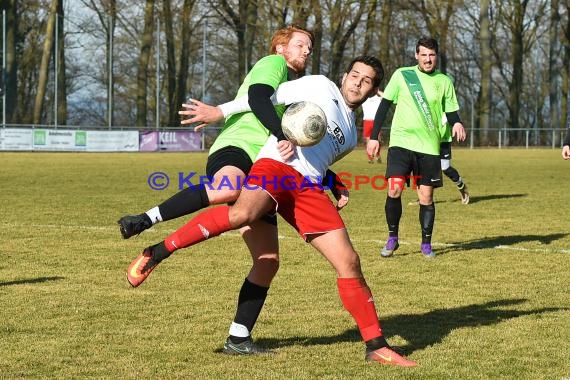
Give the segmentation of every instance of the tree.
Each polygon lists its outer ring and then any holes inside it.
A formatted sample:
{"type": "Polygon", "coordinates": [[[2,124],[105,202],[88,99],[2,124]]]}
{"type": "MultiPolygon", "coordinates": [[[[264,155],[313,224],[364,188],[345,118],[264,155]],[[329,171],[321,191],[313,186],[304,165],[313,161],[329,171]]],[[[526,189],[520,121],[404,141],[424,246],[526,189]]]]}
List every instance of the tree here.
{"type": "Polygon", "coordinates": [[[478,104],[479,126],[481,130],[481,137],[485,143],[488,137],[488,130],[490,126],[490,115],[492,100],[492,84],[491,80],[492,72],[491,32],[490,27],[489,14],[490,0],[481,0],[480,4],[479,21],[480,25],[479,34],[479,47],[481,59],[481,84],[478,99],[478,104]]]}
{"type": "Polygon", "coordinates": [[[33,124],[41,124],[42,109],[46,95],[46,91],[49,73],[49,62],[51,58],[54,41],[55,22],[57,15],[57,11],[60,6],[59,1],[61,0],[52,0],[49,12],[45,35],[41,65],[39,69],[39,77],[33,112],[33,124]]]}
{"type": "Polygon", "coordinates": [[[144,27],[141,39],[140,52],[137,67],[137,88],[136,92],[137,96],[136,103],[137,107],[136,122],[136,126],[146,126],[147,120],[148,70],[153,39],[154,21],[154,0],[146,0],[144,16],[144,27]]]}

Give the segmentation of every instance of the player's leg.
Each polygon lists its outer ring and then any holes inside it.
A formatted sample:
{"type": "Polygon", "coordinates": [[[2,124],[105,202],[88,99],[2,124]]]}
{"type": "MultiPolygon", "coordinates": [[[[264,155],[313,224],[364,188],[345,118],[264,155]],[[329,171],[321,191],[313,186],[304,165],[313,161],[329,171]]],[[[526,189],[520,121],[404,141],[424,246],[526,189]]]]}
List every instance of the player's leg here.
{"type": "Polygon", "coordinates": [[[409,360],[392,350],[383,335],[371,291],[366,282],[361,270],[359,257],[353,248],[345,228],[310,236],[310,242],[331,264],[337,272],[337,288],[344,307],[351,315],[355,321],[366,346],[365,360],[386,364],[408,367],[416,366],[415,362],[409,360]]]}
{"type": "Polygon", "coordinates": [[[130,264],[127,270],[127,279],[133,287],[139,286],[150,274],[159,263],[177,250],[188,247],[217,236],[224,232],[242,227],[254,222],[268,212],[274,210],[275,202],[262,188],[252,188],[246,187],[242,191],[234,206],[220,206],[209,209],[199,214],[183,226],[168,236],[165,240],[147,248],[130,264]],[[239,201],[243,196],[243,202],[239,201]]]}
{"type": "Polygon", "coordinates": [[[266,215],[260,220],[254,222],[249,226],[239,229],[252,255],[252,267],[240,290],[235,317],[229,329],[229,336],[224,345],[224,352],[228,354],[246,355],[266,353],[270,351],[257,345],[251,339],[252,331],[264,304],[271,283],[279,268],[279,248],[277,236],[277,229],[276,216],[266,215]]]}
{"type": "Polygon", "coordinates": [[[464,204],[468,204],[470,199],[469,194],[467,187],[459,173],[455,168],[451,166],[451,160],[452,156],[451,149],[451,143],[447,142],[447,143],[440,143],[441,168],[444,174],[455,184],[459,191],[461,195],[461,202],[464,204]]]}
{"type": "MultiPolygon", "coordinates": [[[[362,135],[366,146],[367,143],[370,139],[373,127],[373,120],[363,120],[363,131],[362,135]]],[[[373,163],[375,158],[371,156],[367,153],[366,152],[368,160],[369,163],[373,163]]]]}
{"type": "Polygon", "coordinates": [[[207,176],[211,178],[211,182],[194,184],[178,192],[160,204],[141,214],[123,216],[118,222],[122,236],[127,239],[142,232],[157,223],[170,220],[193,213],[210,205],[232,202],[237,198],[246,173],[248,173],[252,163],[247,154],[241,149],[234,147],[227,147],[211,154],[208,158],[206,170],[207,176]]]}
{"type": "Polygon", "coordinates": [[[420,249],[422,253],[425,257],[435,257],[435,253],[432,249],[431,244],[432,237],[435,219],[435,205],[433,199],[434,188],[442,186],[443,181],[441,175],[440,161],[439,156],[416,153],[416,160],[417,166],[415,170],[419,177],[418,182],[417,193],[419,201],[419,219],[422,236],[422,241],[420,249]]]}
{"type": "Polygon", "coordinates": [[[381,256],[386,258],[392,256],[399,246],[398,236],[399,232],[399,225],[402,214],[402,210],[401,195],[404,188],[406,179],[412,169],[411,163],[412,157],[410,151],[406,149],[393,147],[388,149],[386,175],[388,179],[388,184],[387,195],[385,203],[385,213],[389,236],[385,244],[380,253],[381,256]]]}

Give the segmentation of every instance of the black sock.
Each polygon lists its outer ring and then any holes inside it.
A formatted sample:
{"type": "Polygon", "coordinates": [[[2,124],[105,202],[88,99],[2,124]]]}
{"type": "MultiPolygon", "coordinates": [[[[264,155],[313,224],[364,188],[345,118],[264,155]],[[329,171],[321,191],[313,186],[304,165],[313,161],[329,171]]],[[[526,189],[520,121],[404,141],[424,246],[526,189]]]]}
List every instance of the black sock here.
{"type": "Polygon", "coordinates": [[[152,251],[152,259],[153,261],[158,263],[167,258],[172,254],[167,250],[167,249],[163,241],[151,247],[152,251]]]}
{"type": "Polygon", "coordinates": [[[385,336],[379,336],[381,337],[374,338],[365,342],[366,346],[366,352],[368,353],[374,351],[383,347],[389,347],[389,345],[384,337],[385,336]]]}
{"type": "MultiPolygon", "coordinates": [[[[234,320],[235,323],[245,326],[248,330],[251,333],[265,301],[269,288],[257,285],[251,282],[246,278],[242,286],[239,294],[237,311],[234,320]]],[[[233,343],[238,344],[248,339],[245,337],[238,337],[230,335],[230,339],[233,343]]]]}
{"type": "Polygon", "coordinates": [[[401,197],[396,198],[392,198],[388,196],[386,199],[385,208],[386,220],[388,225],[389,233],[389,237],[398,237],[399,223],[402,213],[402,208],[401,197]]]}
{"type": "Polygon", "coordinates": [[[170,198],[165,201],[158,206],[163,221],[171,220],[194,212],[209,206],[209,201],[206,189],[204,184],[200,184],[200,185],[189,187],[182,190],[175,194],[170,198]]]}
{"type": "Polygon", "coordinates": [[[435,217],[435,206],[433,202],[432,204],[428,205],[420,205],[419,215],[419,219],[422,231],[422,243],[431,243],[431,240],[433,229],[435,217]]]}

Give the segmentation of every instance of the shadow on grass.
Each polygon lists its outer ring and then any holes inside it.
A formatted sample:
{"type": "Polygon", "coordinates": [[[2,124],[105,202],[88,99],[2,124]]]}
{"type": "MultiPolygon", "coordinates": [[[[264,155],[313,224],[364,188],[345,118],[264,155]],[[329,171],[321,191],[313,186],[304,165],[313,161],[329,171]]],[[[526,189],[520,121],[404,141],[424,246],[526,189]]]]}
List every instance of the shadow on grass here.
{"type": "MultiPolygon", "coordinates": [[[[490,195],[476,196],[470,195],[470,199],[469,204],[472,204],[480,202],[502,199],[517,198],[525,197],[529,194],[492,194],[490,195]]],[[[444,203],[460,203],[461,199],[458,197],[457,199],[449,200],[441,200],[437,199],[433,202],[437,204],[444,203]]],[[[408,206],[417,206],[412,199],[408,204],[408,206]]]]}
{"type": "Polygon", "coordinates": [[[27,279],[19,280],[4,282],[0,282],[0,287],[5,286],[17,285],[28,284],[41,283],[51,281],[56,281],[64,279],[64,277],[56,276],[52,276],[54,277],[42,277],[27,279]]]}
{"type": "Polygon", "coordinates": [[[470,195],[470,198],[469,203],[472,204],[486,201],[502,199],[517,198],[525,197],[529,194],[492,194],[488,195],[480,196],[474,195],[470,195]]]}
{"type": "MultiPolygon", "coordinates": [[[[400,346],[407,355],[413,352],[441,342],[451,331],[462,328],[494,325],[506,320],[529,315],[537,315],[565,310],[570,310],[569,308],[542,308],[530,310],[504,310],[495,308],[516,305],[525,303],[527,299],[505,299],[503,300],[493,301],[482,304],[476,304],[446,309],[438,309],[422,314],[414,314],[395,315],[381,319],[381,325],[388,340],[393,336],[400,336],[409,343],[404,346],[400,346]]],[[[285,339],[259,339],[255,341],[261,346],[272,349],[288,346],[297,345],[311,346],[316,345],[327,345],[342,342],[361,342],[359,331],[355,327],[338,335],[329,336],[309,337],[298,336],[285,339]]]]}
{"type": "Polygon", "coordinates": [[[438,255],[459,250],[490,249],[500,246],[508,246],[523,242],[538,242],[545,245],[551,244],[554,241],[567,237],[569,233],[554,233],[547,235],[521,235],[501,236],[472,240],[473,241],[451,243],[452,246],[440,248],[436,251],[438,255]]]}

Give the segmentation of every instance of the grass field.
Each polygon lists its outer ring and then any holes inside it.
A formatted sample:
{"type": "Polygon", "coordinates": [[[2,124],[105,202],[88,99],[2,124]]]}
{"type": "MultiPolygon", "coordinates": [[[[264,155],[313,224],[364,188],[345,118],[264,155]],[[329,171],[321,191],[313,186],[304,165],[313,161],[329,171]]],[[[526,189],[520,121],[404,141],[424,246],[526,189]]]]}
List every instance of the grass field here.
{"type": "MultiPolygon", "coordinates": [[[[417,206],[406,206],[416,196],[410,191],[403,192],[404,212],[401,225],[401,246],[392,259],[381,259],[378,253],[387,235],[384,214],[385,192],[366,186],[352,191],[350,204],[342,213],[373,293],[384,332],[392,344],[402,346],[419,365],[411,370],[364,363],[364,346],[351,318],[338,299],[333,268],[284,223],[280,223],[282,264],[253,335],[260,344],[277,350],[277,355],[258,357],[229,357],[219,353],[235,311],[236,296],[249,267],[249,256],[237,233],[228,233],[193,248],[180,251],[164,262],[142,286],[132,290],[125,279],[126,266],[146,246],[159,241],[185,221],[179,220],[161,224],[133,239],[122,241],[115,221],[123,214],[144,211],[176,192],[177,172],[203,172],[206,157],[204,153],[110,154],[66,153],[0,153],[0,211],[0,378],[79,378],[344,379],[570,379],[570,228],[568,223],[570,163],[562,160],[558,149],[470,150],[456,149],[453,162],[465,178],[472,195],[470,205],[461,205],[456,188],[446,178],[445,187],[436,191],[435,260],[424,259],[419,252],[420,236],[417,206]],[[158,170],[172,177],[168,190],[152,191],[146,182],[150,174],[158,170]]],[[[358,149],[334,167],[358,175],[384,174],[385,164],[368,165],[363,151],[358,149]]]]}

